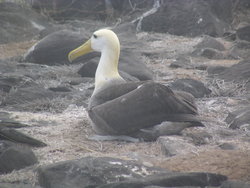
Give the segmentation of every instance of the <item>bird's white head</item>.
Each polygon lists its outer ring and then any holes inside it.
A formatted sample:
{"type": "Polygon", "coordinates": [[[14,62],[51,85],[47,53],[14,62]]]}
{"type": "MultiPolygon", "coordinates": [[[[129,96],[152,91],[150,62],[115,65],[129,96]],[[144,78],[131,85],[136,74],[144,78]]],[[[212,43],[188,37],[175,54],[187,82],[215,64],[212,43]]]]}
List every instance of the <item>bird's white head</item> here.
{"type": "Polygon", "coordinates": [[[107,51],[111,51],[115,53],[119,58],[120,48],[120,43],[118,38],[116,34],[112,31],[108,29],[101,29],[96,31],[95,31],[89,40],[82,45],[77,48],[73,50],[68,54],[68,58],[70,62],[71,62],[81,56],[93,51],[103,52],[107,51]]]}
{"type": "Polygon", "coordinates": [[[108,29],[101,29],[99,30],[94,32],[90,39],[82,45],[77,48],[73,50],[68,54],[68,58],[70,62],[79,57],[88,53],[92,51],[96,51],[101,52],[101,56],[95,75],[95,91],[107,84],[112,82],[115,80],[119,80],[124,81],[120,76],[118,70],[118,63],[120,52],[120,43],[118,38],[116,34],[112,31],[108,29]]]}
{"type": "Polygon", "coordinates": [[[91,45],[93,50],[101,52],[107,49],[111,49],[116,51],[120,51],[120,44],[119,40],[117,36],[113,31],[106,29],[102,29],[93,33],[93,34],[90,40],[91,40],[91,45]]]}

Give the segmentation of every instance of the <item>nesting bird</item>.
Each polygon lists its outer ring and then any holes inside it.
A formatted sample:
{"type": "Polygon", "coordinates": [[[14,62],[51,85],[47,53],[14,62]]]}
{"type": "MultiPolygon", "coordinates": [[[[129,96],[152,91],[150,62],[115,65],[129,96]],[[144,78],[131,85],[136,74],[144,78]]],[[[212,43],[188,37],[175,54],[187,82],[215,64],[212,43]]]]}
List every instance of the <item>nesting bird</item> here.
{"type": "Polygon", "coordinates": [[[101,29],[94,32],[90,39],[82,45],[69,53],[68,58],[70,62],[83,55],[93,51],[101,52],[101,57],[95,75],[95,88],[90,100],[88,111],[89,116],[92,121],[93,128],[97,135],[101,136],[96,138],[124,138],[126,139],[130,137],[150,141],[157,139],[159,136],[172,134],[180,131],[187,127],[196,126],[204,126],[200,121],[195,104],[194,104],[191,96],[185,93],[173,91],[167,86],[152,81],[140,82],[127,82],[119,75],[118,66],[120,51],[120,43],[116,34],[112,31],[108,29],[101,29]]]}

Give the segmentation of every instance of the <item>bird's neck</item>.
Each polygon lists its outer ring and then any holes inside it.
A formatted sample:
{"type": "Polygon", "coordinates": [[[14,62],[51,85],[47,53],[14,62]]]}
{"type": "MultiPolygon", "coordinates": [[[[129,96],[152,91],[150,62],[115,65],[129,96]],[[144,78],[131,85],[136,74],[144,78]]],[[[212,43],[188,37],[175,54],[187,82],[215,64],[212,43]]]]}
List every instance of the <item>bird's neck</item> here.
{"type": "Polygon", "coordinates": [[[101,53],[101,57],[95,74],[95,90],[96,90],[106,84],[113,80],[120,79],[122,79],[119,74],[118,69],[118,65],[120,50],[119,46],[117,49],[117,47],[115,48],[107,48],[103,49],[101,53]]]}

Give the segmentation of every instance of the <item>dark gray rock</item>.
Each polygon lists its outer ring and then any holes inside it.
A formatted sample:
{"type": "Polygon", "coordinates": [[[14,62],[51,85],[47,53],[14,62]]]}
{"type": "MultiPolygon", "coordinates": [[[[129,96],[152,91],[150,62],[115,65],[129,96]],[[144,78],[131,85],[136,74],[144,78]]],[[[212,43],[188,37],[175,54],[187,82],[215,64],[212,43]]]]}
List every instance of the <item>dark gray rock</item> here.
{"type": "Polygon", "coordinates": [[[250,186],[250,184],[248,183],[246,183],[238,181],[226,181],[222,183],[221,188],[249,188],[250,186]]]}
{"type": "Polygon", "coordinates": [[[232,81],[238,83],[244,84],[244,86],[246,89],[250,89],[250,85],[249,81],[250,75],[250,60],[243,60],[239,62],[239,63],[232,66],[228,68],[227,68],[218,75],[219,78],[224,80],[227,81],[232,81]]]}
{"type": "Polygon", "coordinates": [[[23,168],[34,164],[37,163],[37,159],[33,152],[29,148],[22,146],[18,146],[10,142],[2,141],[0,141],[0,174],[7,173],[8,173],[14,170],[18,170],[23,168]]]}
{"type": "Polygon", "coordinates": [[[232,17],[231,6],[232,6],[231,1],[224,0],[218,4],[218,1],[212,1],[187,0],[185,1],[179,0],[171,1],[173,0],[162,1],[162,4],[156,13],[146,17],[142,21],[141,29],[145,31],[152,31],[165,33],[166,32],[176,35],[195,36],[205,34],[213,36],[222,36],[225,31],[229,29],[229,24],[232,17]],[[225,6],[228,7],[225,13],[225,6]]]}
{"type": "Polygon", "coordinates": [[[9,116],[12,114],[5,112],[1,112],[0,110],[0,128],[6,128],[4,127],[11,128],[19,128],[26,127],[29,125],[24,124],[14,120],[9,116]]]}
{"type": "Polygon", "coordinates": [[[51,188],[63,188],[70,187],[74,188],[83,187],[126,187],[135,188],[153,185],[166,187],[171,186],[197,186],[220,185],[222,181],[226,180],[225,176],[207,173],[181,173],[169,172],[163,169],[148,167],[135,163],[137,162],[128,161],[112,158],[103,157],[99,158],[88,157],[71,161],[67,161],[40,167],[38,170],[38,177],[39,183],[42,187],[51,188]]]}
{"type": "Polygon", "coordinates": [[[201,50],[195,51],[192,53],[195,54],[195,55],[205,57],[209,59],[224,59],[226,58],[223,53],[217,50],[210,48],[206,48],[201,50]]]}
{"type": "Polygon", "coordinates": [[[0,5],[0,26],[1,24],[0,33],[0,44],[12,42],[18,42],[32,39],[36,36],[44,29],[47,27],[50,27],[49,22],[48,24],[47,18],[37,13],[28,7],[19,5],[19,4],[7,2],[1,2],[0,5]]]}
{"type": "Polygon", "coordinates": [[[42,188],[39,186],[35,186],[31,184],[19,183],[0,183],[0,187],[3,188],[42,188]]]}
{"type": "Polygon", "coordinates": [[[235,145],[228,143],[223,143],[219,145],[220,148],[224,150],[234,150],[236,148],[235,145]]]}
{"type": "Polygon", "coordinates": [[[209,75],[217,75],[221,73],[228,68],[224,66],[208,66],[206,70],[207,71],[209,75]]]}
{"type": "Polygon", "coordinates": [[[120,70],[127,73],[132,76],[137,78],[140,80],[152,80],[153,78],[153,73],[150,69],[146,67],[145,63],[143,62],[141,57],[139,53],[133,52],[132,50],[128,49],[122,49],[121,52],[119,62],[119,70],[120,70]]]}
{"type": "Polygon", "coordinates": [[[12,86],[11,87],[12,84],[8,81],[11,81],[7,78],[8,79],[0,79],[0,90],[7,93],[11,90],[12,86]]]}
{"type": "Polygon", "coordinates": [[[82,67],[78,70],[78,74],[79,74],[83,77],[90,77],[94,78],[95,77],[95,73],[98,65],[98,62],[99,58],[97,57],[95,58],[94,58],[90,60],[86,63],[84,63],[82,67]]]}
{"type": "Polygon", "coordinates": [[[190,58],[183,56],[179,56],[181,57],[177,57],[170,65],[171,68],[178,68],[193,69],[194,67],[194,66],[191,62],[190,58]]]}
{"type": "Polygon", "coordinates": [[[184,185],[189,185],[185,187],[192,188],[201,187],[207,187],[207,188],[211,187],[206,185],[212,185],[211,188],[215,186],[219,186],[223,180],[223,176],[219,177],[219,176],[215,174],[203,173],[186,173],[181,174],[182,173],[175,175],[176,174],[171,175],[165,174],[155,175],[143,178],[141,181],[136,180],[120,182],[116,183],[110,183],[106,185],[98,186],[98,188],[124,188],[128,187],[133,188],[143,187],[149,185],[154,185],[166,188],[169,187],[174,187],[179,188],[184,187],[186,186],[184,185]],[[209,180],[205,178],[207,178],[212,178],[209,180]]]}
{"type": "Polygon", "coordinates": [[[158,139],[161,146],[161,150],[165,156],[170,157],[183,153],[183,150],[186,150],[188,148],[190,151],[195,149],[195,146],[190,143],[186,142],[188,141],[178,137],[161,137],[158,139]]]}
{"type": "Polygon", "coordinates": [[[228,124],[230,128],[234,129],[239,128],[244,125],[246,128],[247,126],[250,131],[250,107],[246,107],[232,112],[230,112],[225,120],[227,124],[228,124]]]}
{"type": "Polygon", "coordinates": [[[238,59],[249,59],[250,57],[250,42],[246,41],[235,41],[233,45],[232,44],[232,48],[229,51],[229,55],[231,58],[238,59]]]}
{"type": "Polygon", "coordinates": [[[236,34],[238,39],[243,40],[249,41],[250,43],[250,25],[249,25],[242,27],[238,29],[237,28],[236,34]]]}
{"type": "Polygon", "coordinates": [[[194,97],[199,98],[209,95],[211,92],[212,91],[208,88],[201,82],[197,80],[191,79],[180,79],[175,81],[170,84],[170,88],[174,90],[187,92],[193,95],[194,97]]]}
{"type": "Polygon", "coordinates": [[[225,48],[223,44],[214,38],[210,36],[205,35],[204,37],[203,35],[202,41],[198,43],[195,47],[197,49],[203,49],[208,48],[215,49],[221,51],[225,50],[225,48]]]}
{"type": "Polygon", "coordinates": [[[0,117],[0,127],[16,128],[18,128],[27,127],[28,125],[21,123],[11,119],[7,119],[0,117]]]}
{"type": "Polygon", "coordinates": [[[125,79],[127,81],[139,81],[139,79],[123,71],[119,71],[119,73],[123,79],[125,79]]]}
{"type": "Polygon", "coordinates": [[[62,64],[68,64],[69,62],[67,57],[69,52],[82,44],[87,39],[89,35],[86,33],[82,33],[84,32],[79,33],[67,30],[61,30],[50,34],[41,40],[30,49],[29,50],[25,56],[24,59],[26,61],[39,64],[51,65],[62,64]]]}
{"type": "Polygon", "coordinates": [[[227,31],[223,34],[223,38],[228,41],[235,41],[236,39],[236,32],[234,31],[229,31],[231,30],[227,31]]]}
{"type": "Polygon", "coordinates": [[[130,178],[140,178],[146,175],[142,170],[146,170],[149,174],[154,173],[160,173],[165,170],[158,170],[140,165],[134,162],[111,158],[99,158],[87,157],[78,160],[68,161],[62,162],[47,166],[43,166],[39,168],[38,173],[38,177],[40,185],[48,188],[51,187],[56,188],[73,187],[80,187],[95,186],[105,184],[109,182],[114,182],[126,180],[130,178]]]}
{"type": "Polygon", "coordinates": [[[26,144],[32,146],[39,147],[43,147],[47,145],[41,141],[38,140],[29,136],[14,129],[5,127],[0,127],[0,139],[5,140],[13,141],[13,142],[26,144]]]}
{"type": "Polygon", "coordinates": [[[177,58],[172,61],[169,67],[173,68],[177,68],[192,69],[202,70],[206,70],[207,66],[207,65],[202,62],[195,62],[191,61],[193,60],[191,56],[193,56],[189,54],[187,55],[181,55],[177,57],[177,58]]]}
{"type": "Polygon", "coordinates": [[[209,59],[222,59],[226,58],[222,51],[226,50],[225,49],[224,45],[220,42],[214,38],[209,36],[207,36],[205,35],[202,39],[202,41],[198,43],[195,47],[195,49],[191,54],[194,56],[201,56],[205,57],[209,59]]]}

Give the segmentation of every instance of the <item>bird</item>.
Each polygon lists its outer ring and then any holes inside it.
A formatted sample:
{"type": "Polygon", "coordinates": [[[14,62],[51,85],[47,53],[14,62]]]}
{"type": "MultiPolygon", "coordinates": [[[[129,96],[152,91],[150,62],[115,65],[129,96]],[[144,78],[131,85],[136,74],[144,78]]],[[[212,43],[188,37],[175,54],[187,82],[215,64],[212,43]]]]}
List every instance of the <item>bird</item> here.
{"type": "Polygon", "coordinates": [[[101,52],[100,59],[95,74],[95,87],[90,99],[87,111],[92,123],[92,128],[96,134],[92,139],[99,140],[112,140],[139,141],[154,141],[160,136],[172,134],[177,134],[184,129],[188,127],[199,126],[204,126],[198,114],[197,108],[194,102],[194,97],[186,93],[172,90],[164,84],[153,81],[127,81],[122,78],[119,73],[118,67],[120,51],[120,43],[116,34],[110,29],[104,29],[96,30],[84,44],[69,52],[68,59],[71,62],[81,56],[94,51],[101,52]]]}

